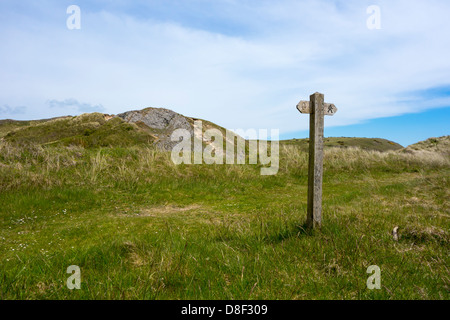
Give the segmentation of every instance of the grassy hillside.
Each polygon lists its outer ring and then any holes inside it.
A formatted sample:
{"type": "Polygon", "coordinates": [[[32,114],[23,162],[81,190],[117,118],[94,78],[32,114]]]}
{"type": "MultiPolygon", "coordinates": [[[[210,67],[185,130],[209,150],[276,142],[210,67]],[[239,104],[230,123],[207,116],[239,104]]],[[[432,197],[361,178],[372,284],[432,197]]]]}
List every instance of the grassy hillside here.
{"type": "Polygon", "coordinates": [[[125,146],[151,143],[155,139],[133,124],[126,123],[119,118],[113,117],[99,113],[91,113],[73,117],[65,117],[44,121],[32,122],[8,123],[0,124],[0,130],[5,133],[3,139],[8,142],[21,145],[26,144],[51,145],[77,145],[85,147],[125,146]],[[13,126],[13,130],[9,129],[13,126]]]}
{"type": "MultiPolygon", "coordinates": [[[[0,299],[403,299],[449,299],[449,266],[450,167],[449,158],[439,154],[431,158],[420,153],[379,152],[354,148],[329,148],[325,150],[324,166],[323,229],[316,231],[305,230],[307,179],[307,154],[297,144],[281,145],[280,171],[275,176],[260,176],[260,165],[173,165],[169,153],[140,145],[85,148],[80,144],[66,146],[66,139],[91,139],[83,133],[90,127],[81,126],[55,144],[50,132],[35,139],[42,144],[20,144],[13,142],[33,136],[33,127],[0,141],[0,299]],[[381,267],[381,290],[366,289],[367,269],[371,264],[381,267]],[[68,290],[66,268],[74,264],[81,268],[81,290],[68,290]],[[400,240],[394,241],[390,231],[399,225],[400,240]]],[[[72,117],[56,124],[64,126],[74,122],[72,117]]],[[[109,132],[122,129],[123,123],[116,123],[109,132]]],[[[136,130],[123,131],[135,133],[127,139],[139,139],[136,130]]],[[[95,117],[100,127],[108,124],[95,117]]]]}
{"type": "Polygon", "coordinates": [[[450,136],[443,136],[441,137],[435,137],[427,139],[428,140],[418,142],[407,147],[404,151],[407,152],[411,152],[416,153],[420,152],[437,153],[449,156],[450,158],[450,136]]]}
{"type": "MultiPolygon", "coordinates": [[[[377,138],[367,138],[345,137],[325,137],[324,140],[324,147],[327,148],[333,147],[344,148],[348,148],[357,147],[365,150],[384,151],[395,150],[399,150],[403,148],[400,144],[385,139],[377,138]]],[[[292,139],[288,140],[283,140],[279,142],[283,145],[294,145],[299,146],[301,150],[308,151],[309,143],[309,139],[292,139]]]]}
{"type": "MultiPolygon", "coordinates": [[[[10,119],[6,119],[0,120],[0,139],[5,136],[5,135],[11,131],[22,128],[39,124],[43,123],[48,121],[57,119],[58,118],[53,118],[51,119],[34,120],[24,121],[14,120],[10,119]]],[[[63,118],[65,117],[60,117],[63,118]]]]}

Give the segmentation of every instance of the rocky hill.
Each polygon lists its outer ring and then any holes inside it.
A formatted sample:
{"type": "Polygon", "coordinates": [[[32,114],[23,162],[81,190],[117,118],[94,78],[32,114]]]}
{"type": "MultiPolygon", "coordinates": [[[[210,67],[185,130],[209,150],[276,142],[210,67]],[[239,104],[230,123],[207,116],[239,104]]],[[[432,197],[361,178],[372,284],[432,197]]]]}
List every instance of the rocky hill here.
{"type": "MultiPolygon", "coordinates": [[[[36,143],[42,145],[81,145],[85,147],[110,146],[125,146],[145,144],[153,145],[164,150],[171,150],[172,146],[178,142],[171,142],[170,136],[173,130],[181,128],[193,132],[194,121],[199,119],[188,117],[164,108],[146,108],[142,110],[129,111],[116,115],[97,113],[88,113],[77,116],[68,116],[57,118],[29,121],[0,120],[0,138],[11,143],[22,144],[36,143]]],[[[202,131],[213,128],[220,130],[225,138],[227,130],[226,129],[208,121],[202,120],[202,131]]]]}
{"type": "MultiPolygon", "coordinates": [[[[185,116],[168,109],[160,108],[145,108],[147,109],[140,110],[128,111],[117,115],[117,117],[128,123],[135,125],[141,130],[145,132],[153,138],[154,138],[154,144],[164,150],[171,150],[174,145],[179,143],[171,141],[171,135],[174,130],[179,129],[187,129],[193,136],[194,130],[194,121],[198,120],[202,120],[202,133],[209,129],[216,129],[221,131],[225,142],[228,130],[214,123],[204,120],[185,116]]],[[[210,143],[207,141],[203,138],[203,143],[210,143]]]]}

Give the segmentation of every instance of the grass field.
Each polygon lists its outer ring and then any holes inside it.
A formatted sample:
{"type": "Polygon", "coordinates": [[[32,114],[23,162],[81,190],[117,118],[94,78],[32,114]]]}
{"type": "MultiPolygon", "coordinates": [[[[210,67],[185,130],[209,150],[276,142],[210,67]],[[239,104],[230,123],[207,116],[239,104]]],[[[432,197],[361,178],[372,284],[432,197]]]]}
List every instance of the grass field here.
{"type": "Polygon", "coordinates": [[[302,227],[306,219],[307,155],[299,144],[281,145],[280,169],[276,176],[260,176],[260,165],[173,165],[169,153],[142,146],[120,147],[98,147],[37,145],[21,146],[2,141],[0,148],[0,299],[449,299],[450,281],[449,265],[450,165],[448,157],[437,153],[376,152],[354,148],[330,148],[325,150],[324,170],[323,225],[321,230],[309,231],[302,227]],[[75,264],[81,268],[81,290],[68,290],[66,268],[75,264]],[[366,268],[377,264],[381,269],[381,289],[368,290],[366,268]],[[399,226],[400,240],[394,242],[391,232],[394,226],[399,226]]]}

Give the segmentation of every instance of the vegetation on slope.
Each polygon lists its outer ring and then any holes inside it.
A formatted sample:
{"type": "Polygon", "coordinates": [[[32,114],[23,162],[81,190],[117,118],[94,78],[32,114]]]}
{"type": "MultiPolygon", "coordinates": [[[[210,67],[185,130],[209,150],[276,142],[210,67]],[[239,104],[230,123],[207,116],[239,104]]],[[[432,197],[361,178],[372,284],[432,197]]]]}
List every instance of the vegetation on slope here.
{"type": "MultiPolygon", "coordinates": [[[[52,120],[59,119],[57,118],[53,118],[51,119],[31,120],[25,121],[6,119],[0,120],[0,139],[10,132],[10,131],[14,131],[18,129],[38,124],[46,122],[52,120]]],[[[59,118],[63,118],[65,117],[61,117],[59,118]]]]}
{"type": "MultiPolygon", "coordinates": [[[[194,120],[202,120],[202,133],[209,129],[218,129],[223,135],[225,145],[228,130],[209,121],[184,116],[167,109],[159,108],[146,108],[141,110],[131,111],[115,116],[99,113],[88,113],[73,117],[69,116],[51,119],[28,121],[0,120],[0,138],[10,143],[18,145],[28,144],[49,145],[82,146],[87,148],[142,145],[152,145],[161,149],[169,150],[179,142],[171,141],[171,134],[176,129],[183,128],[193,133],[194,120]],[[131,121],[125,121],[128,113],[131,121]]],[[[203,145],[209,144],[209,141],[203,141],[203,145]]]]}
{"type": "MultiPolygon", "coordinates": [[[[324,148],[336,147],[339,148],[348,148],[357,147],[366,150],[382,151],[399,150],[403,148],[400,144],[385,139],[377,138],[368,138],[346,137],[324,137],[324,148]]],[[[308,151],[309,145],[309,139],[307,138],[305,139],[297,139],[283,140],[279,142],[283,145],[296,145],[300,147],[303,151],[308,151]]]]}
{"type": "Polygon", "coordinates": [[[151,143],[155,138],[140,129],[134,124],[128,123],[117,117],[112,117],[99,113],[91,113],[73,117],[65,117],[43,122],[32,123],[26,126],[21,126],[7,133],[4,137],[5,141],[16,144],[63,145],[77,145],[85,147],[126,146],[151,143]]]}
{"type": "Polygon", "coordinates": [[[450,157],[450,136],[446,136],[438,137],[433,137],[423,141],[413,144],[407,147],[404,151],[407,152],[420,153],[418,152],[433,153],[437,153],[445,155],[450,157]]]}

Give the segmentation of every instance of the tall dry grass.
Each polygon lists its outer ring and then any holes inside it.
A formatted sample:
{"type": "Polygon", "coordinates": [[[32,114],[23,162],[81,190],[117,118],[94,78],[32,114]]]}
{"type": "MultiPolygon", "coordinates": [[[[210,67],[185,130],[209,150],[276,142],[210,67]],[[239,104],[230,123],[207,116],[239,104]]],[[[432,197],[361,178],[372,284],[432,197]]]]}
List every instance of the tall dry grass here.
{"type": "MultiPolygon", "coordinates": [[[[20,187],[42,187],[49,188],[55,185],[86,183],[135,183],[140,181],[149,182],[165,179],[183,181],[189,181],[193,179],[229,180],[252,179],[260,179],[260,165],[193,165],[175,165],[171,160],[170,152],[165,152],[149,147],[109,148],[86,149],[80,146],[59,147],[34,145],[18,146],[2,141],[0,145],[0,188],[4,190],[20,187]]],[[[329,148],[324,151],[324,166],[328,173],[336,173],[352,171],[358,171],[362,172],[374,170],[388,171],[414,171],[430,169],[450,168],[450,160],[445,154],[423,150],[410,153],[393,151],[385,152],[370,151],[357,148],[329,148]]],[[[303,151],[298,146],[286,145],[280,147],[280,168],[277,175],[306,175],[308,168],[308,153],[303,151]]]]}
{"type": "MultiPolygon", "coordinates": [[[[450,167],[450,158],[443,153],[426,151],[417,151],[412,153],[408,153],[400,151],[392,151],[382,152],[362,149],[357,147],[341,148],[335,148],[324,149],[324,166],[330,170],[367,170],[379,168],[403,169],[438,168],[450,167]]],[[[308,153],[301,151],[299,147],[291,145],[281,146],[281,153],[282,165],[280,165],[285,171],[294,170],[306,170],[308,165],[308,153]]]]}

